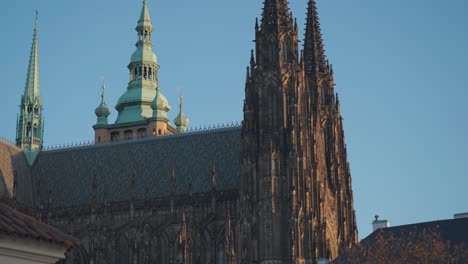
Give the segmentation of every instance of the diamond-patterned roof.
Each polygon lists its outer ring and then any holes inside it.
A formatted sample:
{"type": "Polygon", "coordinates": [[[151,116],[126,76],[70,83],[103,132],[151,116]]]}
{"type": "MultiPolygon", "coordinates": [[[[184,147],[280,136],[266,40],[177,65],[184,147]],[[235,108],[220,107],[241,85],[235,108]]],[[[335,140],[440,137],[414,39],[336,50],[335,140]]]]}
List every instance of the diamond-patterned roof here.
{"type": "Polygon", "coordinates": [[[217,182],[217,190],[238,189],[240,184],[240,127],[234,127],[177,135],[164,136],[131,141],[41,152],[38,157],[32,169],[34,184],[41,189],[40,198],[43,206],[48,206],[48,192],[51,191],[52,207],[66,207],[87,204],[91,200],[93,175],[96,175],[97,189],[96,193],[98,201],[120,201],[130,199],[130,183],[133,174],[136,182],[135,191],[137,198],[144,198],[147,189],[150,197],[162,196],[170,194],[170,175],[174,164],[176,177],[177,193],[187,193],[191,182],[193,193],[211,191],[211,179],[212,161],[216,160],[217,182]]]}

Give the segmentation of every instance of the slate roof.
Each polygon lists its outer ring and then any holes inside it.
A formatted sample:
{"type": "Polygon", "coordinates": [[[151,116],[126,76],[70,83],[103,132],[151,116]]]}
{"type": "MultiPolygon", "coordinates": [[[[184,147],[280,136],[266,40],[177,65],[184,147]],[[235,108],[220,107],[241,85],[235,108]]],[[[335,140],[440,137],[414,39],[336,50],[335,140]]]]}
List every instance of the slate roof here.
{"type": "Polygon", "coordinates": [[[440,233],[440,239],[444,241],[449,241],[453,245],[457,245],[463,243],[468,247],[468,218],[463,218],[461,219],[455,219],[443,220],[419,223],[392,227],[379,229],[377,230],[361,241],[361,243],[370,244],[375,242],[374,240],[382,233],[386,238],[391,233],[395,238],[404,237],[408,237],[410,233],[419,233],[424,230],[432,232],[440,233]]]}
{"type": "Polygon", "coordinates": [[[22,150],[11,144],[0,140],[0,197],[7,197],[11,198],[13,189],[14,180],[14,176],[15,170],[19,178],[22,177],[18,181],[25,185],[29,183],[30,174],[30,170],[22,150]]]}
{"type": "Polygon", "coordinates": [[[146,187],[150,198],[168,195],[170,191],[170,176],[173,164],[175,165],[177,188],[177,194],[187,193],[191,182],[193,193],[211,191],[211,179],[212,161],[216,160],[217,182],[217,190],[227,190],[238,189],[240,185],[240,127],[233,127],[205,131],[142,139],[138,140],[66,149],[41,152],[33,166],[32,170],[35,187],[41,186],[40,199],[43,206],[48,206],[48,191],[51,191],[52,207],[68,207],[88,204],[91,200],[93,175],[96,175],[97,201],[121,201],[130,199],[130,185],[132,174],[135,178],[137,198],[145,198],[146,187]]]}
{"type": "Polygon", "coordinates": [[[45,241],[58,244],[62,244],[69,248],[78,244],[78,240],[52,227],[41,222],[30,216],[24,214],[4,204],[0,204],[0,234],[5,234],[11,237],[11,235],[29,239],[45,241]]]}

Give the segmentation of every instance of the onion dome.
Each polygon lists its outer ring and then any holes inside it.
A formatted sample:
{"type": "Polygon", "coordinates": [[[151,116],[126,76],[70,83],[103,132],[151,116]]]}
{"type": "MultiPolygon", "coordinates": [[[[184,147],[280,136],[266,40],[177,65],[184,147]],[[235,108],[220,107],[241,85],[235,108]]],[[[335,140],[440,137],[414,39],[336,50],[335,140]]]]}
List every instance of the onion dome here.
{"type": "Polygon", "coordinates": [[[186,132],[188,123],[189,123],[189,119],[187,118],[183,112],[183,103],[182,105],[183,96],[180,96],[180,106],[179,104],[180,111],[178,115],[174,120],[174,122],[176,126],[178,131],[184,133],[182,132],[186,132]]]}
{"type": "Polygon", "coordinates": [[[171,108],[168,101],[166,97],[161,93],[159,88],[157,88],[156,96],[155,97],[150,106],[153,110],[153,115],[152,117],[158,120],[165,121],[169,121],[168,116],[167,118],[167,113],[171,108]]]}
{"type": "Polygon", "coordinates": [[[103,84],[102,89],[103,91],[101,97],[101,102],[99,106],[95,109],[95,113],[98,119],[97,121],[97,125],[109,124],[108,123],[107,118],[110,114],[111,113],[111,109],[109,108],[105,102],[105,92],[106,86],[104,85],[103,84]]]}

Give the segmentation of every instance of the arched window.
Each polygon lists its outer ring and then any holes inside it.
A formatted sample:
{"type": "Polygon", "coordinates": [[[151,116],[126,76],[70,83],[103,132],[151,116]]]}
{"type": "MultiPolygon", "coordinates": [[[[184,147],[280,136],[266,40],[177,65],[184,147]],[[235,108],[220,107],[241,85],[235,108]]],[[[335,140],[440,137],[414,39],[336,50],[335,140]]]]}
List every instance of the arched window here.
{"type": "Polygon", "coordinates": [[[113,132],[111,134],[111,142],[118,141],[120,137],[120,133],[117,131],[113,132]]]}
{"type": "Polygon", "coordinates": [[[127,140],[132,139],[133,137],[133,131],[131,130],[126,130],[124,133],[124,139],[127,140]]]}
{"type": "Polygon", "coordinates": [[[146,128],[139,128],[137,131],[137,136],[138,138],[142,138],[146,137],[146,128]]]}

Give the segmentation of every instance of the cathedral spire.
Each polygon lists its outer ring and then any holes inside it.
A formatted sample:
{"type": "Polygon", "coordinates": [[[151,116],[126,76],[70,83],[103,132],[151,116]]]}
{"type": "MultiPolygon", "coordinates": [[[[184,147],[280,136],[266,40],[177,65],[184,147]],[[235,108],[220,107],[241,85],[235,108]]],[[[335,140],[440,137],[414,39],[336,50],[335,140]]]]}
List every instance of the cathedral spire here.
{"type": "Polygon", "coordinates": [[[257,21],[255,26],[256,32],[256,63],[260,66],[264,66],[273,69],[291,64],[297,59],[297,44],[298,40],[297,35],[297,31],[294,25],[294,21],[288,7],[288,3],[287,0],[265,0],[260,28],[257,21]]]}
{"type": "Polygon", "coordinates": [[[287,0],[265,0],[264,5],[261,24],[262,31],[268,31],[272,32],[274,31],[278,32],[281,28],[285,26],[291,28],[292,26],[292,20],[289,11],[287,0]]]}
{"type": "MultiPolygon", "coordinates": [[[[151,37],[153,29],[152,23],[149,15],[148,2],[144,0],[142,10],[136,27],[137,35],[136,49],[132,56],[128,66],[130,79],[126,92],[120,98],[116,106],[118,113],[116,124],[141,122],[153,116],[153,110],[150,105],[156,96],[156,92],[159,88],[158,72],[159,68],[157,57],[152,48],[152,41],[151,37]]],[[[164,97],[160,91],[161,100],[164,97]]]]}
{"type": "Polygon", "coordinates": [[[316,2],[315,0],[309,0],[308,4],[308,8],[306,26],[304,48],[305,69],[308,76],[312,75],[316,77],[316,74],[320,72],[325,72],[327,66],[323,42],[321,32],[317,9],[316,2]]]}
{"type": "Polygon", "coordinates": [[[31,50],[29,64],[26,84],[24,96],[30,97],[28,99],[33,99],[40,96],[39,94],[40,90],[39,79],[39,72],[38,49],[38,11],[36,10],[35,24],[33,36],[33,40],[31,50]]]}
{"type": "Polygon", "coordinates": [[[38,43],[38,13],[36,9],[35,25],[34,28],[33,38],[30,56],[26,84],[25,89],[21,101],[19,118],[17,124],[17,135],[16,140],[17,146],[25,150],[25,154],[29,163],[33,163],[38,153],[42,148],[43,142],[43,127],[42,106],[42,102],[40,94],[39,76],[38,43]]]}

